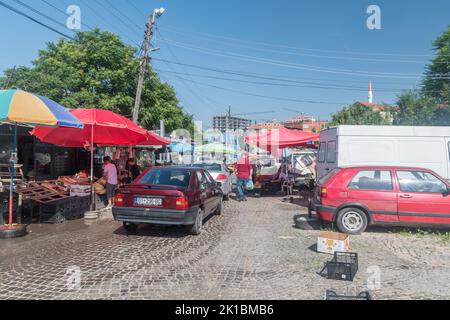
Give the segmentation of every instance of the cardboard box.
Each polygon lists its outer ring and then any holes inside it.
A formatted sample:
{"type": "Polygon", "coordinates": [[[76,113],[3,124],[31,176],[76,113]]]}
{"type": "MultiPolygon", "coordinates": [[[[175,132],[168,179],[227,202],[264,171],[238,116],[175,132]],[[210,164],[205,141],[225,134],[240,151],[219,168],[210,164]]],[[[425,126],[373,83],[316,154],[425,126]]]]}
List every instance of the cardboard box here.
{"type": "Polygon", "coordinates": [[[317,247],[317,251],[323,253],[329,254],[333,254],[336,252],[349,252],[350,248],[349,239],[349,235],[340,233],[332,232],[321,232],[318,238],[317,247]]]}

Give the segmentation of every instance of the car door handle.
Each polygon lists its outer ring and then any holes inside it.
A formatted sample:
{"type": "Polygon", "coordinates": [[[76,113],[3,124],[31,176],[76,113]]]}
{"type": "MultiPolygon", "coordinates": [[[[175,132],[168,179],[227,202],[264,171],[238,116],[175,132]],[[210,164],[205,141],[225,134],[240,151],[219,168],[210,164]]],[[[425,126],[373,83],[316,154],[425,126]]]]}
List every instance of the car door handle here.
{"type": "Polygon", "coordinates": [[[400,195],[400,198],[405,199],[410,199],[414,197],[410,195],[409,195],[400,195]]]}

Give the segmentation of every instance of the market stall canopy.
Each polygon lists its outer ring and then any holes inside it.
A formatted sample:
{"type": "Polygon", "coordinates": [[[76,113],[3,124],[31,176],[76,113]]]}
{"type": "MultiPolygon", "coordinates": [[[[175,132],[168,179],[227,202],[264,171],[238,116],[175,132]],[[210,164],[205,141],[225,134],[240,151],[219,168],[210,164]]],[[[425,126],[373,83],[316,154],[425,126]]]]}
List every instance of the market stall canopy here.
{"type": "Polygon", "coordinates": [[[61,126],[75,128],[83,128],[83,123],[70,113],[68,109],[49,99],[38,95],[20,90],[0,90],[0,121],[5,123],[14,124],[18,124],[37,125],[54,127],[61,126]]]}
{"type": "Polygon", "coordinates": [[[84,147],[90,144],[92,139],[94,144],[103,145],[115,145],[119,146],[142,145],[168,145],[168,141],[138,126],[127,118],[107,110],[93,109],[73,109],[70,113],[85,125],[83,130],[61,127],[56,128],[36,127],[31,133],[42,141],[53,144],[68,147],[84,147]]]}
{"type": "Polygon", "coordinates": [[[207,153],[228,154],[235,154],[238,152],[237,148],[233,148],[233,146],[226,145],[219,143],[213,143],[211,144],[206,144],[195,148],[196,153],[207,153]]]}
{"type": "Polygon", "coordinates": [[[284,127],[279,127],[281,128],[273,129],[264,133],[253,133],[249,134],[246,138],[246,142],[251,145],[255,145],[262,149],[269,150],[274,150],[287,148],[292,147],[309,147],[313,146],[312,143],[318,141],[320,137],[320,134],[312,133],[298,130],[294,130],[288,129],[284,127]]]}
{"type": "Polygon", "coordinates": [[[179,142],[175,141],[168,145],[168,148],[172,151],[170,152],[183,153],[188,153],[192,152],[192,145],[187,143],[179,142]]]}

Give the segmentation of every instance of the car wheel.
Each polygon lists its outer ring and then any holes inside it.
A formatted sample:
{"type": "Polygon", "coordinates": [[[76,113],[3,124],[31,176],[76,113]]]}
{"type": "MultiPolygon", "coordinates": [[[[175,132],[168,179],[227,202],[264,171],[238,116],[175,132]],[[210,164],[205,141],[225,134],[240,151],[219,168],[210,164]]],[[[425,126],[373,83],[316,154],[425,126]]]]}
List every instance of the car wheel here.
{"type": "Polygon", "coordinates": [[[194,225],[190,226],[189,229],[190,234],[195,235],[200,235],[202,229],[203,223],[203,211],[199,209],[199,210],[196,217],[194,225]]]}
{"type": "Polygon", "coordinates": [[[220,202],[217,207],[215,211],[216,216],[217,215],[221,215],[223,211],[223,201],[221,198],[220,202]]]}
{"type": "Polygon", "coordinates": [[[226,194],[223,196],[223,200],[225,201],[229,201],[229,197],[230,198],[229,194],[230,193],[226,194]]]}
{"type": "Polygon", "coordinates": [[[137,234],[138,225],[134,223],[126,222],[124,222],[123,225],[124,228],[128,234],[133,234],[131,235],[137,234]]]}
{"type": "Polygon", "coordinates": [[[341,210],[338,214],[336,223],[339,230],[344,233],[352,235],[357,235],[363,233],[366,229],[368,224],[368,220],[366,214],[361,210],[357,208],[346,208],[341,210]]]}

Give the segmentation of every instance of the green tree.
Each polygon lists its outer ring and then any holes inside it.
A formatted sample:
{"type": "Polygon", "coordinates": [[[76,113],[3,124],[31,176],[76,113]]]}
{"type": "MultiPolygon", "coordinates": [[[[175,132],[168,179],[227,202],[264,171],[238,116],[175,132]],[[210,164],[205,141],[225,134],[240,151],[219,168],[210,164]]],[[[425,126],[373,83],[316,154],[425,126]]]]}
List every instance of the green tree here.
{"type": "Polygon", "coordinates": [[[392,124],[391,111],[384,111],[382,112],[376,111],[369,107],[356,103],[350,106],[345,107],[340,111],[332,115],[332,120],[330,123],[331,126],[344,125],[388,125],[392,124]]]}
{"type": "Polygon", "coordinates": [[[449,107],[450,95],[450,24],[445,32],[433,42],[433,47],[436,52],[436,56],[427,67],[424,76],[422,93],[427,97],[434,98],[438,104],[449,107]]]}
{"type": "Polygon", "coordinates": [[[431,125],[435,125],[436,109],[437,108],[434,99],[425,96],[425,95],[412,91],[408,91],[399,96],[398,101],[398,110],[394,117],[394,124],[399,125],[420,125],[424,126],[431,125]]]}
{"type": "Polygon", "coordinates": [[[450,95],[450,25],[443,34],[433,42],[433,47],[436,52],[436,56],[427,67],[424,75],[422,91],[418,92],[409,91],[402,94],[398,97],[398,111],[394,118],[394,124],[401,125],[432,126],[450,126],[450,106],[449,108],[450,95]]]}
{"type": "MultiPolygon", "coordinates": [[[[45,50],[40,50],[37,58],[31,68],[25,67],[16,68],[10,87],[18,88],[49,97],[65,106],[73,108],[92,107],[111,110],[127,117],[131,116],[135,97],[139,64],[139,60],[136,56],[136,49],[123,43],[116,34],[97,30],[86,32],[78,32],[73,41],[62,39],[54,43],[48,43],[45,50]]],[[[159,128],[160,120],[165,119],[167,132],[180,128],[192,128],[192,116],[188,115],[178,106],[179,102],[172,87],[162,83],[155,72],[148,66],[142,97],[140,112],[140,124],[148,130],[159,128]]],[[[10,77],[13,69],[5,71],[6,78],[10,77]]]]}

